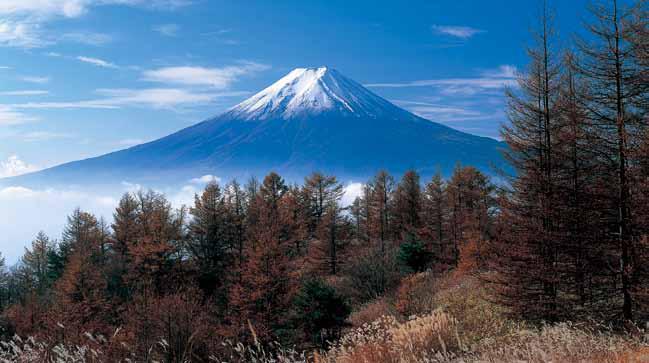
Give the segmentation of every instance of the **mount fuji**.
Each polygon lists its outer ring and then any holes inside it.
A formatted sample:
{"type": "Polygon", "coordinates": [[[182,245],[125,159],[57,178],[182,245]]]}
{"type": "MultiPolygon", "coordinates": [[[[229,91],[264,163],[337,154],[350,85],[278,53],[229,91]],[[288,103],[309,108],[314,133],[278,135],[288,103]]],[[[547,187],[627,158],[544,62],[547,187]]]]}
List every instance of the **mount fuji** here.
{"type": "Polygon", "coordinates": [[[505,146],[496,140],[464,133],[420,117],[398,107],[333,69],[322,67],[295,69],[272,85],[220,115],[157,140],[94,158],[72,162],[0,182],[35,184],[107,184],[124,181],[161,185],[209,174],[229,178],[245,178],[252,175],[262,176],[273,169],[289,179],[297,180],[315,170],[336,175],[341,179],[365,180],[382,168],[396,175],[413,168],[426,177],[439,170],[448,175],[457,163],[474,166],[490,174],[494,167],[504,167],[504,161],[499,151],[505,146]]]}

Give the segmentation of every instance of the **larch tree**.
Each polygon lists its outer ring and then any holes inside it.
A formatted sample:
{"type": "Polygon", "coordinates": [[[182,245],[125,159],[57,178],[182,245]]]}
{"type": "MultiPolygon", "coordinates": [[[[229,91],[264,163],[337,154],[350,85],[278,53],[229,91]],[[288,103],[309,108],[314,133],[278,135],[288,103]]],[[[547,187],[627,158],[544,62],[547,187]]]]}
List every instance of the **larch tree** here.
{"type": "Polygon", "coordinates": [[[609,193],[608,219],[610,224],[609,236],[612,242],[611,260],[617,260],[614,271],[619,277],[619,313],[625,320],[632,320],[637,307],[633,295],[637,257],[634,255],[639,236],[633,223],[634,217],[632,187],[633,182],[630,169],[637,161],[633,157],[646,127],[647,119],[639,105],[647,101],[647,85],[637,81],[646,77],[646,71],[639,62],[634,41],[637,29],[630,25],[635,13],[634,9],[621,6],[617,0],[610,0],[606,4],[592,5],[591,11],[596,20],[587,26],[593,40],[579,40],[580,55],[577,69],[590,85],[589,98],[585,104],[594,124],[598,128],[600,152],[604,155],[608,165],[603,171],[615,192],[609,193]]]}
{"type": "Polygon", "coordinates": [[[573,52],[566,52],[562,64],[563,70],[558,101],[557,138],[555,174],[556,178],[554,212],[558,217],[553,230],[553,237],[558,248],[557,255],[558,273],[560,277],[559,293],[562,298],[562,318],[577,319],[584,319],[589,316],[606,314],[605,310],[610,309],[608,300],[602,298],[613,283],[609,269],[601,267],[609,265],[608,256],[611,245],[607,233],[609,203],[606,196],[610,193],[610,177],[607,177],[608,161],[600,146],[600,132],[594,119],[590,116],[587,105],[590,89],[588,82],[576,71],[577,57],[573,52]]]}
{"type": "Polygon", "coordinates": [[[121,198],[115,211],[113,214],[113,222],[112,226],[114,238],[113,249],[119,259],[127,260],[128,252],[128,245],[138,237],[138,227],[137,223],[138,213],[138,203],[132,193],[125,193],[121,198]]]}
{"type": "Polygon", "coordinates": [[[161,194],[151,191],[137,193],[135,197],[138,204],[137,220],[138,230],[137,238],[129,243],[128,252],[131,258],[127,275],[128,284],[132,290],[141,290],[148,284],[157,292],[172,290],[175,285],[183,283],[178,280],[184,277],[180,274],[172,274],[177,266],[173,262],[181,258],[180,252],[185,236],[184,230],[186,214],[185,208],[174,210],[168,200],[161,194]]]}
{"type": "Polygon", "coordinates": [[[241,280],[230,288],[231,311],[233,331],[243,337],[253,334],[260,340],[267,342],[280,338],[279,335],[287,321],[287,311],[292,294],[291,269],[289,254],[294,242],[290,234],[293,212],[286,204],[288,188],[282,178],[277,173],[270,173],[264,180],[255,198],[251,203],[258,214],[258,219],[255,224],[250,226],[249,241],[246,247],[246,260],[241,271],[241,280]]]}
{"type": "Polygon", "coordinates": [[[446,253],[446,230],[448,211],[447,206],[446,185],[440,173],[438,171],[426,185],[423,192],[422,203],[422,216],[424,228],[421,233],[425,241],[429,241],[431,250],[439,261],[444,258],[446,253]]]}
{"type": "Polygon", "coordinates": [[[224,192],[226,205],[230,213],[234,230],[234,247],[236,251],[237,265],[239,268],[243,265],[244,257],[245,234],[246,210],[247,204],[245,191],[237,181],[233,180],[230,184],[227,185],[224,192]]]}
{"type": "Polygon", "coordinates": [[[422,198],[422,194],[419,174],[413,170],[409,170],[403,176],[396,188],[394,195],[394,224],[395,232],[399,238],[404,239],[410,236],[415,236],[419,231],[422,225],[421,220],[422,198]]]}
{"type": "Polygon", "coordinates": [[[393,206],[394,178],[385,171],[380,171],[368,185],[369,189],[368,199],[369,205],[368,229],[371,235],[371,239],[377,242],[380,248],[381,253],[385,253],[388,241],[392,241],[393,206]]]}
{"type": "Polygon", "coordinates": [[[115,304],[120,305],[130,298],[131,292],[127,282],[127,274],[129,266],[132,261],[132,257],[129,252],[129,246],[135,243],[140,236],[140,232],[138,224],[138,203],[135,197],[132,193],[125,193],[120,200],[113,215],[112,232],[113,230],[111,248],[113,253],[108,274],[108,288],[109,292],[116,300],[115,304]]]}
{"type": "Polygon", "coordinates": [[[64,235],[64,239],[68,240],[72,246],[62,276],[55,284],[55,297],[56,303],[53,307],[50,319],[50,329],[58,335],[63,341],[80,342],[84,333],[91,331],[97,334],[107,334],[110,320],[109,315],[110,308],[108,304],[107,293],[106,272],[102,247],[101,235],[96,218],[90,214],[77,211],[70,220],[71,222],[64,235]]]}
{"type": "Polygon", "coordinates": [[[37,296],[42,297],[45,295],[51,284],[51,275],[49,271],[49,257],[53,247],[53,243],[45,233],[42,231],[37,234],[36,238],[32,241],[31,248],[25,248],[25,251],[21,260],[22,266],[26,274],[28,274],[33,284],[32,288],[37,296]]]}
{"type": "Polygon", "coordinates": [[[530,64],[527,74],[521,75],[518,82],[519,88],[507,90],[509,124],[503,127],[501,133],[509,148],[504,154],[516,171],[516,176],[510,181],[511,197],[501,199],[507,203],[500,208],[511,225],[507,234],[500,237],[500,249],[497,269],[501,276],[500,294],[503,301],[516,314],[532,320],[554,321],[558,319],[560,305],[558,301],[559,272],[557,262],[558,248],[555,237],[558,219],[556,186],[558,114],[557,100],[560,88],[560,76],[554,48],[555,36],[547,5],[544,1],[538,30],[535,34],[536,44],[528,50],[530,64]]]}
{"type": "Polygon", "coordinates": [[[327,176],[316,172],[306,178],[302,191],[305,201],[307,232],[318,240],[313,244],[313,250],[309,254],[317,260],[324,260],[325,271],[329,274],[334,275],[337,273],[339,264],[338,251],[340,242],[338,238],[340,234],[338,228],[341,221],[341,207],[339,205],[344,193],[343,185],[339,183],[335,176],[327,176]]]}
{"type": "Polygon", "coordinates": [[[89,213],[82,211],[78,207],[67,219],[67,223],[64,229],[61,240],[55,250],[50,253],[49,262],[52,281],[55,281],[62,276],[65,267],[71,255],[78,249],[91,244],[97,240],[99,233],[99,224],[95,216],[89,213]]]}
{"type": "Polygon", "coordinates": [[[309,233],[313,235],[320,224],[327,210],[332,204],[337,203],[342,197],[344,192],[343,187],[337,180],[335,176],[327,176],[319,172],[315,172],[306,178],[302,189],[306,202],[309,233]]]}
{"type": "Polygon", "coordinates": [[[467,242],[471,240],[475,243],[482,243],[490,239],[491,220],[490,216],[491,210],[494,205],[493,194],[494,187],[486,176],[473,167],[462,167],[458,165],[446,186],[445,194],[447,198],[446,203],[448,210],[448,225],[451,257],[450,261],[453,265],[457,265],[461,250],[467,242]]]}

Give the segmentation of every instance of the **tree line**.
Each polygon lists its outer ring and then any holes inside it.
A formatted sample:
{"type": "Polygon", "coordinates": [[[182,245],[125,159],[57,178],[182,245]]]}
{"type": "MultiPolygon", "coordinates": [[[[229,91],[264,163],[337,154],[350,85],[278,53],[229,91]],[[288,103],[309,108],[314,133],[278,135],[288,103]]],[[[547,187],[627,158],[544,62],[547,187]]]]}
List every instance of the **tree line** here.
{"type": "Polygon", "coordinates": [[[362,195],[346,208],[341,205],[344,187],[335,177],[316,173],[306,178],[303,185],[289,185],[275,172],[260,181],[253,178],[243,186],[234,181],[224,186],[210,182],[189,208],[173,209],[164,196],[151,190],[123,195],[109,225],[91,214],[77,209],[70,215],[60,241],[53,241],[41,231],[26,250],[20,263],[2,276],[1,293],[7,335],[40,336],[67,343],[84,341],[88,332],[110,336],[120,327],[119,342],[133,348],[144,361],[162,337],[170,344],[169,356],[178,356],[196,339],[195,355],[219,349],[216,343],[227,339],[289,342],[320,346],[339,335],[352,306],[367,302],[395,288],[403,275],[431,268],[441,271],[458,266],[467,237],[486,240],[493,238],[494,186],[476,168],[459,166],[451,179],[445,182],[438,174],[422,187],[418,173],[410,171],[398,183],[387,172],[380,172],[364,186],[362,195]]]}

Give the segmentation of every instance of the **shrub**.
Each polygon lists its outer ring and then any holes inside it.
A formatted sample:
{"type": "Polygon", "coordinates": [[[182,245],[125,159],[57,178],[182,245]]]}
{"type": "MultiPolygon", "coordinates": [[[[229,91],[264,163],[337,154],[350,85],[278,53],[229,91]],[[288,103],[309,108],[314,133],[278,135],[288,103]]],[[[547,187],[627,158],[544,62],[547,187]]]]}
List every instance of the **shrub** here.
{"type": "Polygon", "coordinates": [[[405,267],[408,272],[422,272],[426,270],[432,260],[432,254],[421,241],[411,240],[401,244],[397,257],[400,263],[405,267]]]}
{"type": "Polygon", "coordinates": [[[345,272],[347,276],[350,289],[354,295],[353,297],[360,302],[365,302],[377,298],[381,296],[398,285],[401,277],[401,274],[398,262],[396,258],[396,252],[394,248],[388,248],[384,251],[378,248],[373,248],[361,254],[350,262],[347,266],[345,272]]]}
{"type": "Polygon", "coordinates": [[[306,281],[296,296],[293,303],[295,312],[294,320],[297,326],[301,327],[305,334],[314,342],[322,346],[329,340],[337,338],[341,329],[350,313],[350,308],[346,301],[330,286],[320,279],[312,279],[306,281]]]}

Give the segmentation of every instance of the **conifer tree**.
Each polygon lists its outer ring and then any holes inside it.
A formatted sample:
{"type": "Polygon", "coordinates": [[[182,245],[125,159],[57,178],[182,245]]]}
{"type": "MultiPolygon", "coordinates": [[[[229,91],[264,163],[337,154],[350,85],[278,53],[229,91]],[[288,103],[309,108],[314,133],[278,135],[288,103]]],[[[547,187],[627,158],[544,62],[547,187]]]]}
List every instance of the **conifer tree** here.
{"type": "MultiPolygon", "coordinates": [[[[168,200],[161,194],[151,191],[146,192],[140,192],[135,195],[138,205],[137,221],[138,229],[138,237],[129,244],[128,253],[131,259],[128,270],[128,282],[132,289],[144,289],[147,285],[152,287],[155,292],[162,292],[173,289],[174,285],[182,282],[173,279],[172,273],[177,266],[174,261],[181,258],[180,251],[184,240],[185,214],[185,209],[174,210],[168,200]]],[[[174,276],[181,279],[181,276],[174,276]]]]}
{"type": "Polygon", "coordinates": [[[327,211],[333,204],[337,204],[343,196],[343,186],[337,180],[335,176],[326,176],[319,172],[315,172],[306,178],[302,191],[305,197],[307,212],[307,221],[310,235],[313,235],[319,227],[324,216],[327,211]]]}
{"type": "Polygon", "coordinates": [[[32,283],[32,288],[37,296],[43,297],[49,288],[51,283],[51,275],[49,269],[49,257],[53,247],[49,237],[42,231],[40,231],[32,242],[30,249],[26,248],[21,261],[23,270],[29,277],[29,279],[32,283]]]}
{"type": "Polygon", "coordinates": [[[579,40],[580,60],[576,65],[578,70],[590,85],[589,98],[585,104],[597,128],[599,151],[604,158],[605,167],[601,171],[609,187],[615,188],[615,192],[608,193],[610,205],[607,218],[610,224],[609,234],[612,247],[610,257],[618,262],[608,265],[620,267],[611,272],[619,276],[619,295],[622,302],[619,310],[624,319],[632,320],[637,306],[633,299],[635,263],[634,247],[639,237],[633,222],[635,212],[632,207],[632,183],[630,168],[637,161],[633,159],[634,151],[640,143],[637,138],[643,136],[647,121],[640,105],[647,101],[647,83],[637,82],[647,75],[642,66],[633,46],[637,28],[627,25],[633,22],[634,9],[620,6],[617,0],[612,0],[604,4],[592,6],[591,11],[597,21],[587,27],[593,37],[592,41],[579,40]]]}
{"type": "Polygon", "coordinates": [[[231,288],[230,297],[234,319],[234,329],[242,335],[250,333],[251,326],[258,338],[267,342],[274,338],[279,338],[280,333],[287,322],[287,311],[294,288],[291,281],[291,270],[289,254],[294,242],[290,233],[293,214],[286,204],[288,188],[282,178],[277,173],[271,173],[265,178],[253,203],[259,214],[259,219],[251,229],[249,242],[246,248],[246,260],[241,271],[241,280],[231,288]]]}
{"type": "Polygon", "coordinates": [[[414,236],[420,231],[421,225],[422,192],[420,182],[420,177],[415,171],[411,170],[405,173],[396,188],[394,196],[394,216],[395,232],[402,240],[408,236],[414,236]]]}
{"type": "Polygon", "coordinates": [[[246,215],[246,194],[244,190],[235,179],[226,187],[225,194],[225,198],[227,206],[232,218],[232,222],[234,230],[234,247],[236,251],[237,265],[240,269],[243,263],[244,259],[245,229],[246,215]]]}
{"type": "Polygon", "coordinates": [[[437,172],[426,185],[423,193],[422,210],[424,229],[421,233],[426,241],[431,241],[434,247],[433,251],[438,259],[444,258],[446,251],[446,219],[448,215],[447,206],[446,185],[443,180],[440,172],[437,172]]]}
{"type": "Polygon", "coordinates": [[[118,259],[126,261],[128,252],[128,245],[137,239],[138,235],[138,228],[137,224],[138,212],[138,203],[134,196],[130,193],[125,193],[120,200],[113,217],[114,222],[113,222],[112,226],[114,237],[113,249],[116,254],[118,259]]]}
{"type": "Polygon", "coordinates": [[[232,263],[232,254],[235,243],[234,238],[236,232],[232,223],[232,217],[228,209],[220,188],[216,181],[207,185],[201,196],[195,196],[194,207],[190,208],[189,212],[192,218],[188,227],[189,232],[187,245],[191,259],[195,261],[199,279],[199,285],[206,295],[211,296],[218,291],[224,284],[226,270],[232,263]]]}
{"type": "Polygon", "coordinates": [[[506,229],[510,232],[500,237],[501,246],[498,270],[502,279],[501,292],[504,301],[514,312],[531,320],[557,320],[559,313],[558,290],[559,276],[557,256],[558,249],[555,231],[558,225],[556,184],[558,180],[556,173],[557,154],[558,100],[560,76],[554,49],[554,34],[551,15],[544,1],[538,32],[534,35],[537,43],[527,51],[531,60],[527,74],[519,76],[520,90],[507,90],[510,125],[502,127],[502,135],[509,148],[505,155],[516,170],[516,175],[511,182],[512,196],[502,200],[507,203],[502,206],[503,220],[512,225],[506,229]]]}
{"type": "Polygon", "coordinates": [[[369,207],[368,229],[371,234],[371,238],[375,241],[377,241],[383,254],[386,250],[386,245],[392,237],[393,211],[394,178],[385,171],[380,171],[368,185],[369,189],[368,199],[369,207]]]}
{"type": "Polygon", "coordinates": [[[89,213],[84,212],[77,208],[73,212],[67,219],[67,223],[64,229],[61,240],[56,249],[50,253],[49,260],[52,281],[55,281],[62,276],[64,270],[70,256],[74,254],[77,249],[82,249],[96,241],[99,234],[99,225],[95,216],[89,213]]]}

